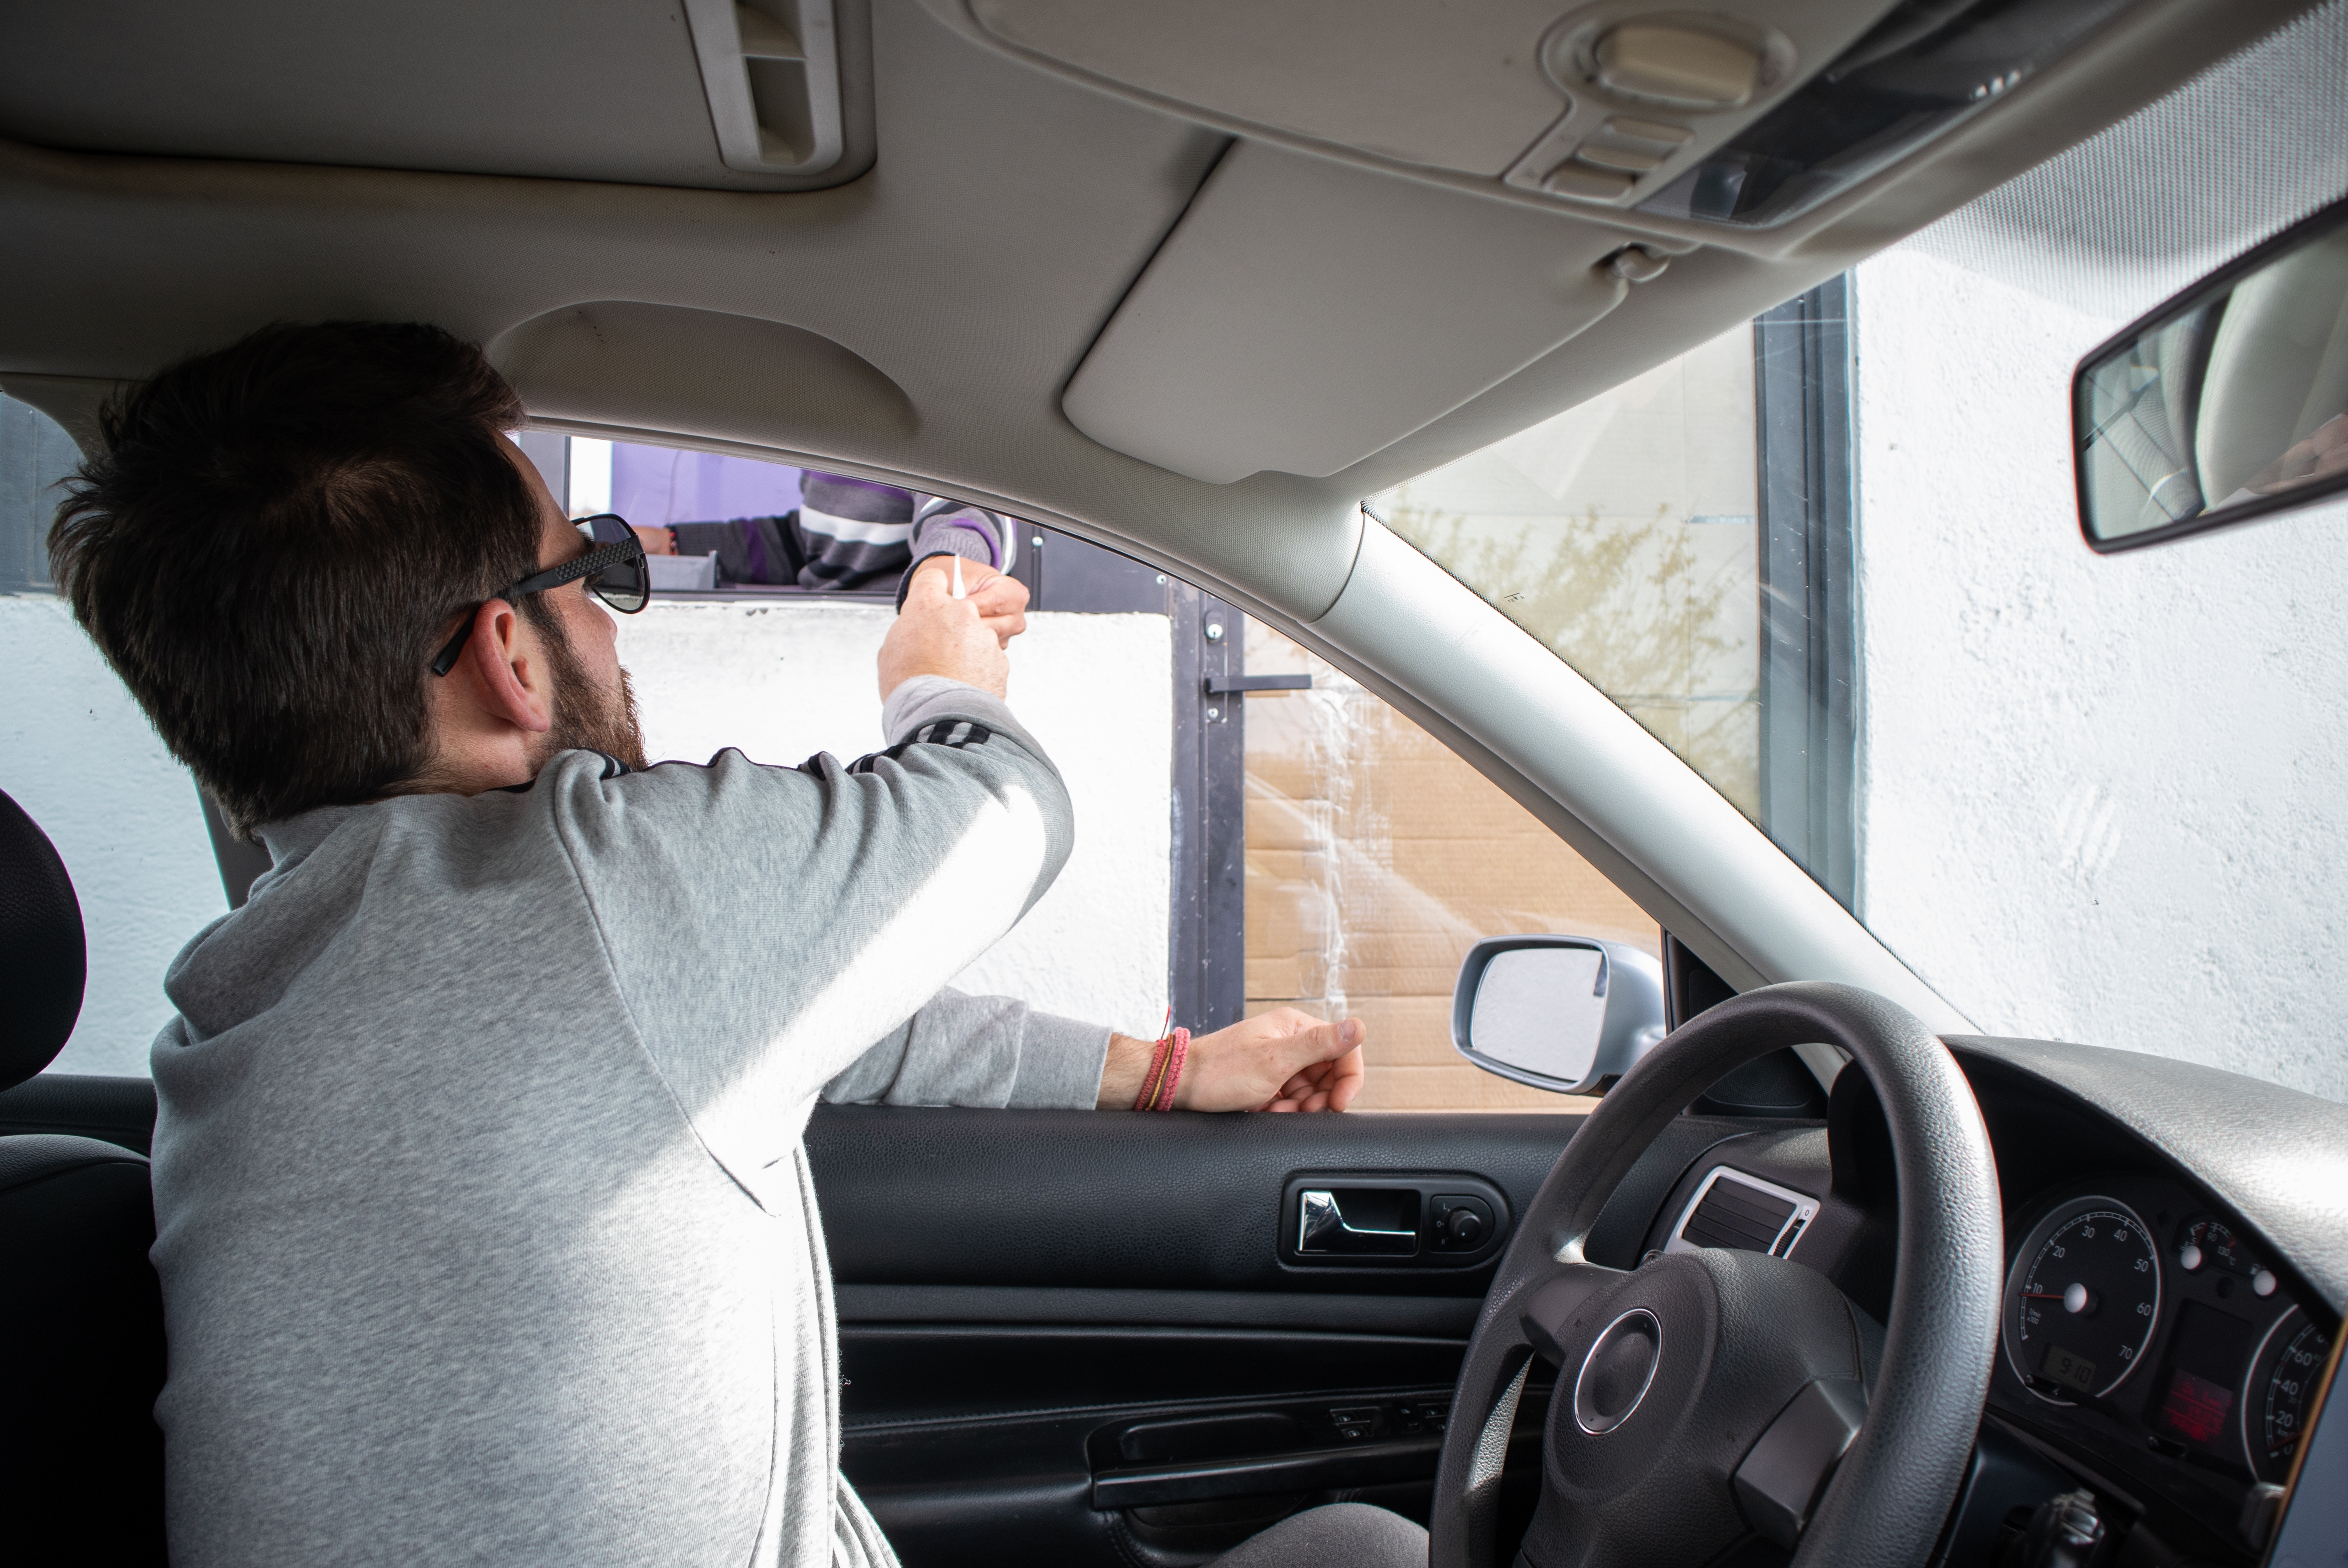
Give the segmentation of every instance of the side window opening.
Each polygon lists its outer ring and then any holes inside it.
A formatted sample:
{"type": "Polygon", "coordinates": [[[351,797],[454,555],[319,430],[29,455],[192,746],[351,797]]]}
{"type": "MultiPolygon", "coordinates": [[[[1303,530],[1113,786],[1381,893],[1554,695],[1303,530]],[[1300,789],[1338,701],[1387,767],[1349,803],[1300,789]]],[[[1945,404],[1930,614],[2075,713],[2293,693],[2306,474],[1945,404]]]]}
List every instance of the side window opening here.
{"type": "MultiPolygon", "coordinates": [[[[1572,1111],[1589,1103],[1495,1079],[1458,1056],[1449,1039],[1451,992],[1464,954],[1480,937],[1531,930],[1602,937],[1660,951],[1656,925],[1521,806],[1389,705],[1287,638],[1187,582],[1070,534],[1018,521],[1007,565],[1030,590],[1029,630],[1014,650],[1012,702],[1067,775],[1079,815],[1076,856],[1026,920],[956,982],[1146,1035],[1168,1017],[1202,1032],[1278,1005],[1368,1020],[1372,1078],[1361,1109],[1572,1111]]],[[[847,757],[880,744],[870,661],[892,612],[894,577],[847,593],[725,580],[707,589],[668,590],[621,628],[653,754],[698,761],[727,743],[763,762],[793,763],[819,749],[847,757]]],[[[808,472],[736,457],[526,433],[522,441],[576,516],[610,508],[641,526],[685,524],[808,503],[808,472]]]]}

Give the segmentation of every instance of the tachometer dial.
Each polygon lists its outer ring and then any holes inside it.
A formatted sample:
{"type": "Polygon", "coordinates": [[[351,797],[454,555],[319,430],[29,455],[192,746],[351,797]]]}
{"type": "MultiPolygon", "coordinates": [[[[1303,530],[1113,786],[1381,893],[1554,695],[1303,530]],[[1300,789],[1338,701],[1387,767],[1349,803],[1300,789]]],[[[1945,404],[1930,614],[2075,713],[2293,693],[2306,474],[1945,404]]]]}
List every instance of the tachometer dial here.
{"type": "Polygon", "coordinates": [[[2308,1406],[2312,1400],[2330,1348],[2330,1338],[2294,1307],[2271,1328],[2253,1360],[2242,1406],[2245,1443],[2252,1470],[2260,1479],[2280,1482],[2286,1479],[2295,1455],[2308,1406]]]}
{"type": "Polygon", "coordinates": [[[2090,1195],[2061,1204],[2040,1221],[2020,1248],[2007,1286],[2003,1337],[2012,1368],[2035,1395],[2059,1404],[2108,1394],[2127,1377],[2155,1332],[2162,1294],[2158,1247],[2138,1215],[2116,1200],[2090,1195]]]}

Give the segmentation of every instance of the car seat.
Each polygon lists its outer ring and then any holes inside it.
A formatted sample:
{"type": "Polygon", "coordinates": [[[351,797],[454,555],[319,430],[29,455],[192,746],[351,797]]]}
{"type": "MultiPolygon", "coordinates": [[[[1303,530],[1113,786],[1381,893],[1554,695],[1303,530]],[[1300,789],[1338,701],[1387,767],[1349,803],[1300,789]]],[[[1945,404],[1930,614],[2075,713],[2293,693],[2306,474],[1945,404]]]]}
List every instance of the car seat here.
{"type": "MultiPolygon", "coordinates": [[[[147,1160],[116,1144],[64,1134],[0,1135],[0,1341],[11,1348],[0,1366],[0,1557],[24,1563],[162,1564],[165,1561],[161,1439],[152,1410],[165,1376],[165,1340],[159,1284],[148,1255],[155,1231],[147,1160]]],[[[38,1074],[63,1047],[80,1011],[86,973],[84,933],[78,904],[63,864],[47,837],[11,797],[0,793],[0,1091],[38,1074]]]]}

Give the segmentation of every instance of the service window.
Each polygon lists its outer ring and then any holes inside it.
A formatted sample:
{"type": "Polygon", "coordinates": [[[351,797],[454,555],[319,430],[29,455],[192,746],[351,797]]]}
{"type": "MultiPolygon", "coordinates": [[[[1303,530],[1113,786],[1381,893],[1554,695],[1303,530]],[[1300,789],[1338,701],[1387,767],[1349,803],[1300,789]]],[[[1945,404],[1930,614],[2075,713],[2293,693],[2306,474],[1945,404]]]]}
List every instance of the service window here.
{"type": "MultiPolygon", "coordinates": [[[[870,545],[902,539],[908,530],[891,519],[914,504],[905,492],[780,464],[639,444],[570,439],[532,431],[521,442],[575,517],[613,510],[640,528],[675,528],[680,551],[644,613],[619,618],[621,658],[631,672],[650,757],[699,762],[731,745],[756,761],[789,766],[820,751],[849,759],[883,747],[874,656],[893,618],[898,568],[811,589],[782,567],[793,514],[806,508],[805,527],[870,545]]],[[[1014,648],[1012,702],[1062,770],[1076,800],[1079,829],[1075,852],[1053,887],[1011,934],[955,979],[966,990],[1020,996],[1036,1007],[1149,1038],[1160,1032],[1169,1007],[1172,877],[1179,859],[1170,804],[1178,741],[1173,625],[1179,601],[1193,621],[1198,596],[1150,569],[1076,539],[1016,526],[1007,565],[1031,587],[1029,629],[1014,648]]],[[[1173,1010],[1184,1020],[1200,1014],[1188,996],[1173,1010]]]]}

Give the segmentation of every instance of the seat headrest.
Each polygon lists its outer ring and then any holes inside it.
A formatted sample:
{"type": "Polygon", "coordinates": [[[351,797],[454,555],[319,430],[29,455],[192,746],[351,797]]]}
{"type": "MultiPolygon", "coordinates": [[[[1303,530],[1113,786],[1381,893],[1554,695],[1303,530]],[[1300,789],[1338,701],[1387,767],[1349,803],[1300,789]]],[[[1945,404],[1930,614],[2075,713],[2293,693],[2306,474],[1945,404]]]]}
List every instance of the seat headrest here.
{"type": "Polygon", "coordinates": [[[86,977],[86,940],[78,903],[65,866],[48,838],[12,798],[0,792],[0,1091],[36,1076],[54,1060],[71,1034],[82,1003],[86,977]]]}

